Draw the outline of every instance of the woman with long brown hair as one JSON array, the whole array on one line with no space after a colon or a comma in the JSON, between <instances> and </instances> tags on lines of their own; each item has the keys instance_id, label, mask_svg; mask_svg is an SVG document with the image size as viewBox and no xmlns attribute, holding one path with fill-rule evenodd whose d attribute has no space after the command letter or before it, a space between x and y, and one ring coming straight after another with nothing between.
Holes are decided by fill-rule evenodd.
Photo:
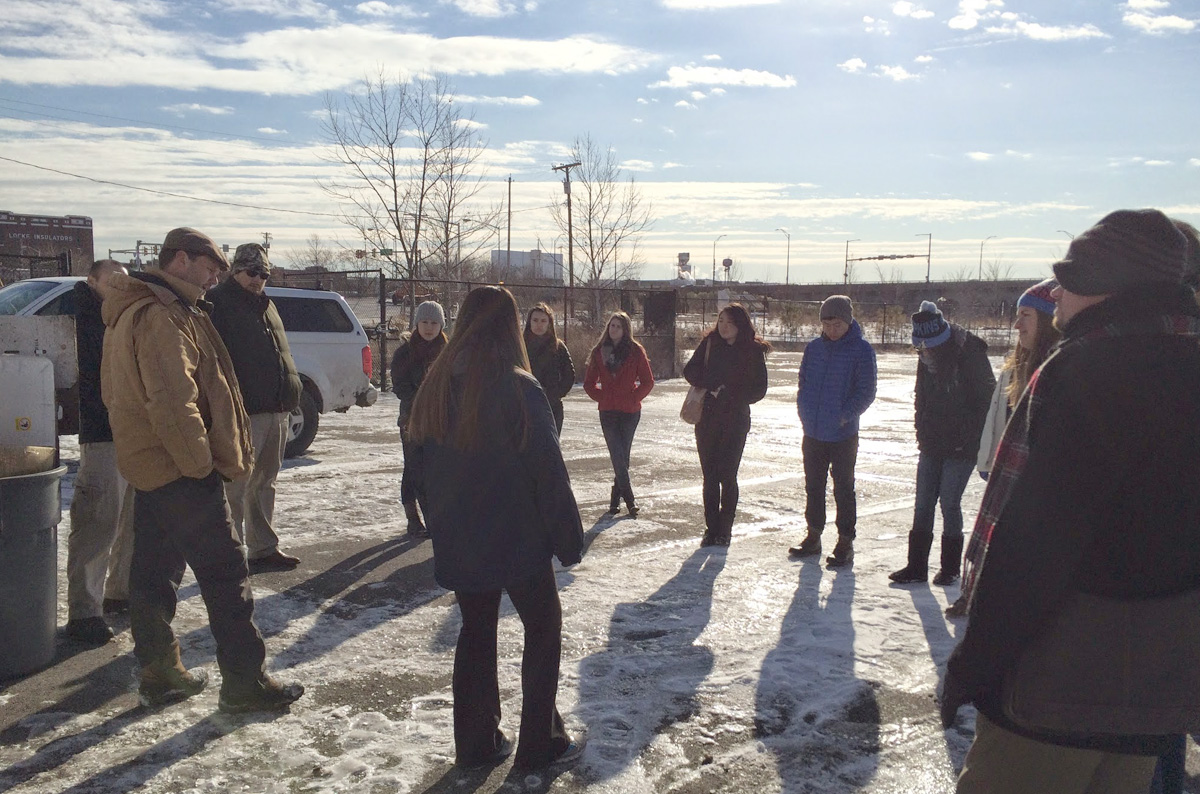
<instances>
[{"instance_id":1,"label":"woman with long brown hair","mask_svg":"<svg viewBox=\"0 0 1200 794\"><path fill-rule=\"evenodd\" d=\"M741 304L731 303L720 312L715 326L707 332L683 370L683 376L691 385L704 388L706 392L701 418L694 429L703 477L703 498L706 530L700 546L728 546L739 495L737 475L751 421L750 405L762 399L766 394L768 382L765 354L771 349L769 343L757 336L748 312Z\"/></svg>"},{"instance_id":2,"label":"woman with long brown hair","mask_svg":"<svg viewBox=\"0 0 1200 794\"><path fill-rule=\"evenodd\" d=\"M645 350L633 337L631 320L625 312L617 311L611 315L603 333L591 351L584 381L584 390L598 405L600 422L614 472L614 483L611 490L609 514L619 513L621 498L625 501L630 517L636 519L639 513L629 475L630 458L633 439L640 419L641 402L654 387L654 379Z\"/></svg>"},{"instance_id":3,"label":"woman with long brown hair","mask_svg":"<svg viewBox=\"0 0 1200 794\"><path fill-rule=\"evenodd\" d=\"M457 761L462 766L496 765L512 751L512 743L500 728L500 698L497 673L497 626L501 592L507 592L525 630L522 670L522 711L514 768L535 769L576 760L582 753L582 743L572 740L555 705L561 652L561 609L551 557L568 566L580 561L584 535L548 402L529 370L515 298L504 288L486 286L469 292L459 313L453 338L430 370L414 402L409 423L410 443L415 446L417 488L425 494L427 523L432 536L435 581L455 592L462 619L452 677L454 731Z\"/></svg>"},{"instance_id":4,"label":"woman with long brown hair","mask_svg":"<svg viewBox=\"0 0 1200 794\"><path fill-rule=\"evenodd\" d=\"M563 421L563 398L569 393L575 382L575 370L566 344L556 336L553 311L545 302L540 302L530 309L527 315L523 338L528 354L532 373L542 386L545 392L555 419L556 427L561 435Z\"/></svg>"},{"instance_id":5,"label":"woman with long brown hair","mask_svg":"<svg viewBox=\"0 0 1200 794\"><path fill-rule=\"evenodd\" d=\"M418 495L412 484L410 473L410 447L405 431L414 398L428 370L447 343L444 310L436 301L425 301L416 308L413 330L402 335L391 360L390 373L393 390L400 402L397 424L400 429L404 465L401 477L401 500L408 521L407 532L415 538L428 538L428 533L418 510Z\"/></svg>"}]
</instances>

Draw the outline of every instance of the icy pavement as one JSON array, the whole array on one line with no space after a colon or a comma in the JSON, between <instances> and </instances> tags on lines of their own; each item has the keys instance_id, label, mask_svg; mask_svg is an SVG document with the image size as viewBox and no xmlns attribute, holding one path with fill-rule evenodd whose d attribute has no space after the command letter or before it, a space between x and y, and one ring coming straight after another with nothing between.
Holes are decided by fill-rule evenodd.
<instances>
[{"instance_id":1,"label":"icy pavement","mask_svg":"<svg viewBox=\"0 0 1200 794\"><path fill-rule=\"evenodd\" d=\"M128 622L117 622L118 639L103 649L82 652L62 642L55 667L0 687L0 790L19 792L577 792L949 792L974 728L966 710L954 731L941 731L934 702L941 669L961 627L941 614L958 587L893 587L885 575L904 564L917 456L912 428L913 355L881 354L879 398L863 419L858 466L859 530L855 568L833 572L817 562L789 560L786 550L804 534L801 435L794 404L799 353L773 353L771 391L753 410L753 426L740 473L741 499L731 548L701 551L700 477L692 429L676 416L687 385L681 379L660 383L646 402L634 446L632 479L643 510L638 520L604 517L611 474L594 405L578 388L567 399L563 445L590 545L582 563L558 574L564 610L564 646L559 705L571 729L589 739L581 764L557 775L513 776L509 763L489 772L463 773L452 767L450 672L459 620L453 597L433 584L429 545L407 540L397 494L401 462L391 395L372 408L325 416L308 457L290 462L280 476L277 522L285 549L305 559L296 572L255 576L256 619L266 636L272 673L304 683L308 693L286 715L235 718L216 711L216 686L187 702L153 712L137 706ZM219 679L202 602L189 573L175 624L188 666L203 666ZM501 618L500 667L505 729L515 732L519 707L520 623L506 600ZM59 583L64 606L70 475L65 481ZM964 500L969 528L983 488L975 478ZM831 497L827 547L836 541Z\"/></svg>"}]
</instances>

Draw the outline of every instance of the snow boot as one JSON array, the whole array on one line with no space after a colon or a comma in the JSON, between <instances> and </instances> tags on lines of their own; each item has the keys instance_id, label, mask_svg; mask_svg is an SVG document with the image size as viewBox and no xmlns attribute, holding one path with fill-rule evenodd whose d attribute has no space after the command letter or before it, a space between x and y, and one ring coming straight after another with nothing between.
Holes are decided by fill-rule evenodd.
<instances>
[{"instance_id":1,"label":"snow boot","mask_svg":"<svg viewBox=\"0 0 1200 794\"><path fill-rule=\"evenodd\" d=\"M429 533L422 520L418 510L416 502L404 503L405 514L408 521L406 530L408 534L415 538L424 539L429 537Z\"/></svg>"},{"instance_id":2,"label":"snow boot","mask_svg":"<svg viewBox=\"0 0 1200 794\"><path fill-rule=\"evenodd\" d=\"M636 520L639 513L639 509L632 491L632 488L624 495L624 499L629 517Z\"/></svg>"},{"instance_id":3,"label":"snow boot","mask_svg":"<svg viewBox=\"0 0 1200 794\"><path fill-rule=\"evenodd\" d=\"M789 548L789 555L799 557L818 556L821 552L821 530L817 530L812 527L808 527L806 536L799 545Z\"/></svg>"},{"instance_id":4,"label":"snow boot","mask_svg":"<svg viewBox=\"0 0 1200 794\"><path fill-rule=\"evenodd\" d=\"M173 650L161 659L144 666L141 670L138 693L140 704L149 707L157 707L184 700L203 691L208 681L208 674L205 670L188 671L182 663L177 645Z\"/></svg>"},{"instance_id":5,"label":"snow boot","mask_svg":"<svg viewBox=\"0 0 1200 794\"><path fill-rule=\"evenodd\" d=\"M960 595L956 601L944 610L946 616L950 618L963 617L967 616L968 612L968 598L964 595Z\"/></svg>"},{"instance_id":6,"label":"snow boot","mask_svg":"<svg viewBox=\"0 0 1200 794\"><path fill-rule=\"evenodd\" d=\"M959 579L963 541L963 537L947 538L944 534L941 542L940 569L933 580L933 584L940 586L946 586L954 583Z\"/></svg>"},{"instance_id":7,"label":"snow boot","mask_svg":"<svg viewBox=\"0 0 1200 794\"><path fill-rule=\"evenodd\" d=\"M826 560L827 565L831 568L846 567L852 565L854 557L853 539L846 536L840 536L832 553Z\"/></svg>"},{"instance_id":8,"label":"snow boot","mask_svg":"<svg viewBox=\"0 0 1200 794\"><path fill-rule=\"evenodd\" d=\"M621 494L619 488L614 484L611 489L610 496L610 503L607 513L613 515L619 514L620 508L620 502Z\"/></svg>"},{"instance_id":9,"label":"snow boot","mask_svg":"<svg viewBox=\"0 0 1200 794\"><path fill-rule=\"evenodd\" d=\"M227 679L223 682L217 708L222 712L235 714L257 712L283 711L304 694L304 687L298 683L282 684L263 672L261 677L248 683Z\"/></svg>"},{"instance_id":10,"label":"snow boot","mask_svg":"<svg viewBox=\"0 0 1200 794\"><path fill-rule=\"evenodd\" d=\"M890 580L899 584L906 584L923 583L928 581L928 556L933 540L932 533L926 534L909 531L908 562L906 567L889 575Z\"/></svg>"}]
</instances>

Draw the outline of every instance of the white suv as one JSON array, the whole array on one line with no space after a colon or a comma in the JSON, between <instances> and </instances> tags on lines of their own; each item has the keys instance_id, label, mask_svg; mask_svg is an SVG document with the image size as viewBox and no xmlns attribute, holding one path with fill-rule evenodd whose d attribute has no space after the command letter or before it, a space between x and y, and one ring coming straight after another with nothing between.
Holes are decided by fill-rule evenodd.
<instances>
[{"instance_id":1,"label":"white suv","mask_svg":"<svg viewBox=\"0 0 1200 794\"><path fill-rule=\"evenodd\" d=\"M266 293L276 305L286 331L291 352L304 387L298 407L292 413L286 450L287 457L299 456L307 450L317 433L320 414L330 411L344 412L351 406L369 407L377 401L378 391L371 383L372 351L367 334L344 298L337 292L267 286ZM0 289L0 315L28 316L75 315L74 286L82 277L47 277L16 282Z\"/></svg>"}]
</instances>

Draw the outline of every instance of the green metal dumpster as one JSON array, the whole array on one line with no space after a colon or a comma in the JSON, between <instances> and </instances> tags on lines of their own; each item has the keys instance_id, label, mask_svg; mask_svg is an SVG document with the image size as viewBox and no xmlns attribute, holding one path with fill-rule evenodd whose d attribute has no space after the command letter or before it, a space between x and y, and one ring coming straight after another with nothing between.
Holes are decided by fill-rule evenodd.
<instances>
[{"instance_id":1,"label":"green metal dumpster","mask_svg":"<svg viewBox=\"0 0 1200 794\"><path fill-rule=\"evenodd\" d=\"M48 471L20 476L0 477L0 679L23 675L48 665L54 657L57 610L57 526L61 518L60 480L68 467L62 466Z\"/></svg>"}]
</instances>

